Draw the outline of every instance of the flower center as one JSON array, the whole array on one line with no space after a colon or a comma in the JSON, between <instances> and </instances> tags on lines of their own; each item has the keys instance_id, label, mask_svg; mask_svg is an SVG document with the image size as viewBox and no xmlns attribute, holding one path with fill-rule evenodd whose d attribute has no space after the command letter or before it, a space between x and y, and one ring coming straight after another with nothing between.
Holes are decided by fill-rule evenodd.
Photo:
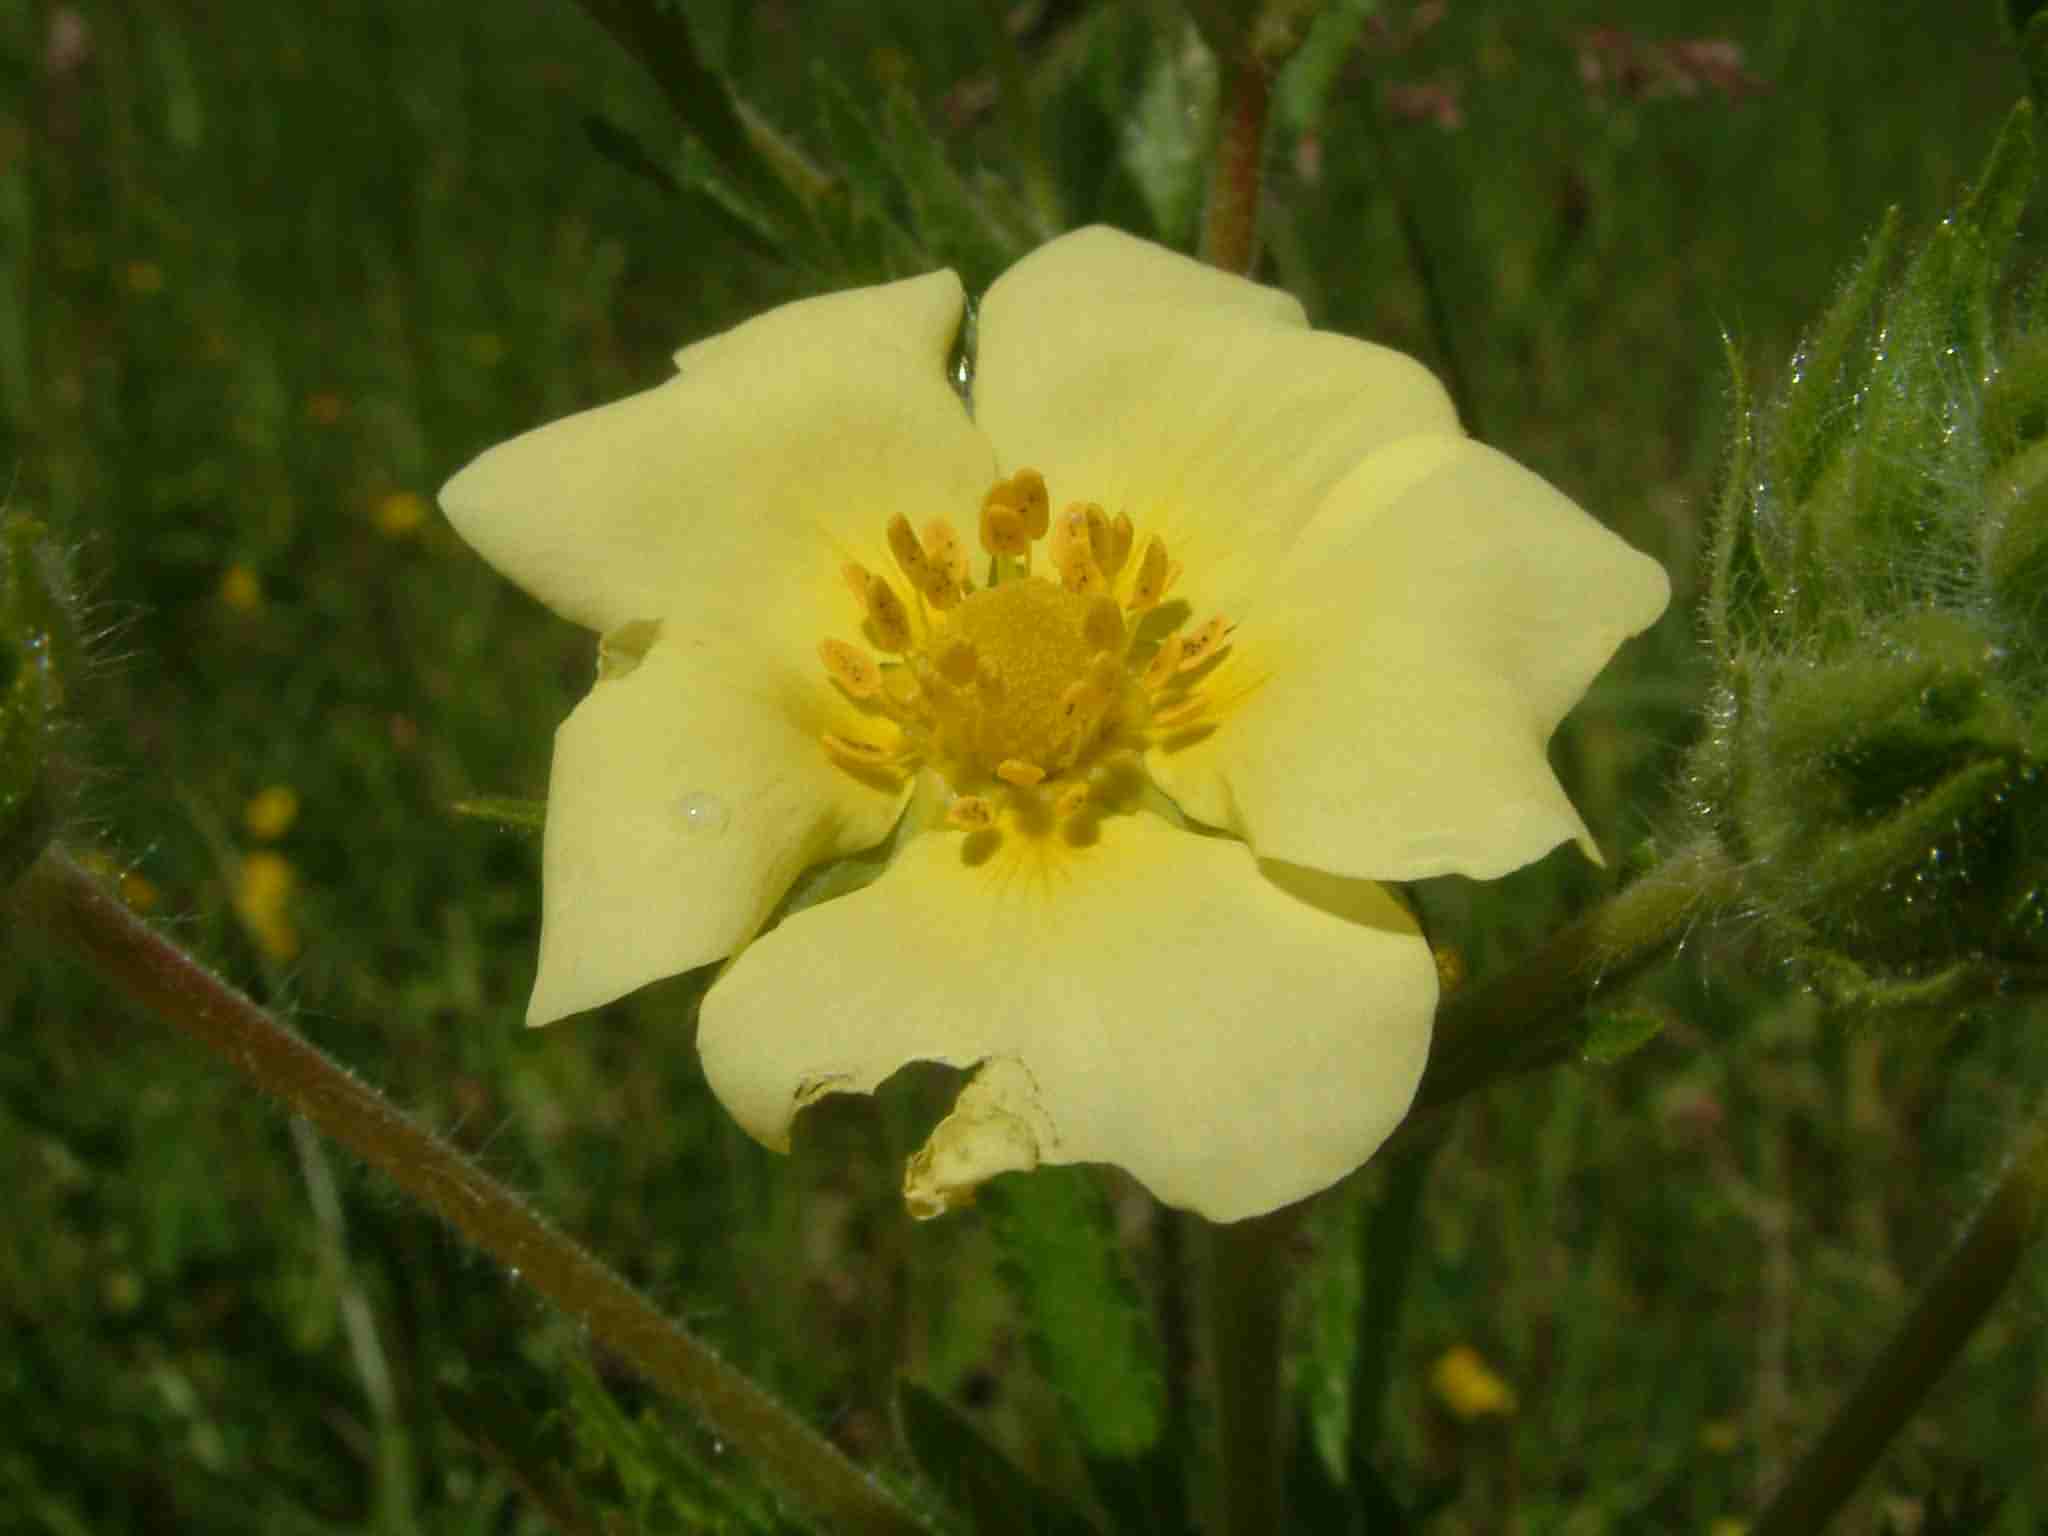
<instances>
[{"instance_id":1,"label":"flower center","mask_svg":"<svg viewBox=\"0 0 2048 1536\"><path fill-rule=\"evenodd\" d=\"M1029 765L1051 775L1071 767L1090 745L1123 693L1125 628L1121 611L1113 598L1084 598L1040 577L1026 576L968 595L949 617L942 657L964 647L975 661L974 699L959 720L954 753L963 767L1014 780L1018 772L1002 773L1005 763Z\"/></svg>"},{"instance_id":2,"label":"flower center","mask_svg":"<svg viewBox=\"0 0 2048 1536\"><path fill-rule=\"evenodd\" d=\"M832 681L872 718L875 729L856 737L828 733L822 743L847 772L893 779L928 766L952 787L949 820L967 830L1048 825L1082 814L1117 761L1156 741L1208 726L1212 707L1202 688L1211 663L1228 644L1232 625L1220 616L1184 633L1185 604L1162 605L1180 572L1156 535L1134 553L1135 531L1128 516L1109 517L1097 504L1075 503L1053 518L1042 476L1025 469L992 487L981 506L980 541L988 557L986 585L975 587L964 542L950 523L938 519L919 534L899 515L886 526L887 540L904 587L857 564L842 571L862 610L864 638L890 661L836 638L821 642L819 655ZM1140 621L1157 611L1156 644L1136 645ZM1036 547L1044 540L1052 576L1033 575Z\"/></svg>"}]
</instances>

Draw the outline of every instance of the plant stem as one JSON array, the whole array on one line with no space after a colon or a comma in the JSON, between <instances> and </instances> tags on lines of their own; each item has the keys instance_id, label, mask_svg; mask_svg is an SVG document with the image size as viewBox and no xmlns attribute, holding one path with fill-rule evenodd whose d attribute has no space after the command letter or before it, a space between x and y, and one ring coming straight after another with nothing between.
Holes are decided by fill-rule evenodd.
<instances>
[{"instance_id":1,"label":"plant stem","mask_svg":"<svg viewBox=\"0 0 2048 1536\"><path fill-rule=\"evenodd\" d=\"M1227 72L1224 101L1201 238L1201 256L1209 264L1240 275L1249 275L1256 257L1256 233L1264 141L1271 104L1271 74L1269 65L1247 43L1222 62Z\"/></svg>"},{"instance_id":2,"label":"plant stem","mask_svg":"<svg viewBox=\"0 0 2048 1536\"><path fill-rule=\"evenodd\" d=\"M2048 1207L2048 1117L2034 1123L2010 1158L1995 1189L1850 1399L1842 1406L1820 1440L1797 1466L1752 1529L1752 1536L1810 1536L1826 1528L1999 1299L2040 1230Z\"/></svg>"},{"instance_id":3,"label":"plant stem","mask_svg":"<svg viewBox=\"0 0 2048 1536\"><path fill-rule=\"evenodd\" d=\"M998 81L1000 106L1038 238L1049 239L1065 225L1055 176L1044 151L1039 119L1022 50L1010 24L1011 7L1006 0L982 0Z\"/></svg>"},{"instance_id":4,"label":"plant stem","mask_svg":"<svg viewBox=\"0 0 2048 1536\"><path fill-rule=\"evenodd\" d=\"M138 1006L183 1030L283 1104L374 1166L588 1329L593 1338L694 1411L706 1427L755 1463L763 1477L835 1531L904 1536L925 1530L896 1500L798 1417L649 1303L588 1251L546 1224L531 1208L452 1146L438 1139L140 919L63 851L52 845L4 900L10 915L70 945L101 979Z\"/></svg>"},{"instance_id":5,"label":"plant stem","mask_svg":"<svg viewBox=\"0 0 2048 1536\"><path fill-rule=\"evenodd\" d=\"M1220 1461L1220 1513L1223 1536L1270 1536L1284 1529L1285 1424L1282 1413L1281 1344L1293 1265L1290 1247L1305 1205L1211 1229L1211 1268L1208 1305L1217 1418L1217 1451Z\"/></svg>"},{"instance_id":6,"label":"plant stem","mask_svg":"<svg viewBox=\"0 0 2048 1536\"><path fill-rule=\"evenodd\" d=\"M1434 1046L1409 1123L1502 1077L1553 1063L1573 1051L1582 1037L1580 1021L1588 1005L1632 980L1677 947L1694 925L1739 900L1742 889L1735 867L1712 839L1704 839L1681 849L1589 913L1563 927L1517 965L1452 993L1438 1009Z\"/></svg>"}]
</instances>

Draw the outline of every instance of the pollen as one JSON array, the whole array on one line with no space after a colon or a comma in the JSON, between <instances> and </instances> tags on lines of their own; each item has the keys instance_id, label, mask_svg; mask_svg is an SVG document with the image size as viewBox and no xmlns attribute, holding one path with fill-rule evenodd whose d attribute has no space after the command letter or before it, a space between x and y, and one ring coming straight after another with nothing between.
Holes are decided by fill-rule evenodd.
<instances>
[{"instance_id":1,"label":"pollen","mask_svg":"<svg viewBox=\"0 0 2048 1536\"><path fill-rule=\"evenodd\" d=\"M1220 615L1184 631L1185 606L1159 611L1182 572L1161 536L1140 534L1130 515L1086 500L1065 501L1057 515L1043 475L1024 467L992 485L976 510L987 585L975 585L976 565L955 524L942 516L917 529L901 514L881 520L882 567L848 562L842 568L868 649L831 637L816 652L830 683L865 719L820 735L830 759L862 778L930 771L946 787L944 823L961 832L1029 835L1112 808L1132 777L1126 766L1140 750L1217 720L1210 683L1236 629ZM1133 647L1140 620L1157 644Z\"/></svg>"}]
</instances>

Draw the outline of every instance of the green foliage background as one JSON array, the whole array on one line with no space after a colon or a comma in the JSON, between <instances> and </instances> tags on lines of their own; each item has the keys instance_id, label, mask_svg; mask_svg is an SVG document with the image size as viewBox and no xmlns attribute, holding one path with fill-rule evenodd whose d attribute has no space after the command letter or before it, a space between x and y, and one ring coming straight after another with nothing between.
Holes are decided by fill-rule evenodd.
<instances>
[{"instance_id":1,"label":"green foliage background","mask_svg":"<svg viewBox=\"0 0 2048 1536\"><path fill-rule=\"evenodd\" d=\"M520 1029L537 925L537 844L448 809L476 795L541 795L552 728L587 685L591 642L489 573L435 517L395 536L377 518L388 496L432 491L489 442L661 378L672 347L797 293L949 262L985 285L1047 213L1188 241L1201 147L1186 127L1212 87L1170 7L1051 5L1019 45L1037 119L1001 110L989 8L931 1L687 6L709 61L849 189L822 242L778 258L742 188L707 188L652 83L572 5L0 4L0 457L9 501L61 531L84 578L97 637L74 745L92 766L70 830L149 883L165 921L324 1045L459 1140L861 1457L903 1476L893 1381L904 1370L1051 1484L1082 1485L1088 1456L1025 1334L984 1213L912 1226L894 1188L944 1086L935 1075L812 1111L788 1162L751 1145L708 1099L689 1041L690 978L539 1035ZM1555 755L1611 857L1665 822L1706 679L1693 606L1727 426L1725 329L1765 386L1889 205L1922 229L1956 201L2022 83L1991 4L1462 0L1406 47L1329 32L1285 90L1269 158L1268 267L1325 326L1403 346L1446 368L1417 256L1433 271L1474 424L1668 565L1679 593L1670 616L1608 671ZM1388 1170L1355 1178L1319 1212L1296 1369L1319 1448L1360 1439L1402 1499L1436 1504L1435 1532L1699 1530L1754 1510L1894 1320L2048 1078L2048 1052L1989 1013L1942 1032L1881 1033L1823 1011L1740 926L1689 953L1649 994L1666 1029L1619 1064L1550 1074L1467 1105L1428 1168L1406 1307L1384 1353L1384 1410L1352 1423L1356 1228L1381 1206ZM242 1084L58 963L0 944L0 1526L35 1531L545 1531L554 1477L643 1530L772 1528L771 1506L704 1441L441 1228L291 1129ZM2048 1267L2037 1261L1858 1504L1852 1528L1879 1531L1975 1486L2010 1490L1995 1531L2048 1523ZM1613 880L1564 853L1497 885L1432 882L1421 904L1475 974L1516 953ZM1739 42L1756 93L1641 96L1582 78L1588 28ZM302 954L285 966L254 948L231 911L245 801L281 783L304 807L279 847L297 872ZM1429 1395L1428 1364L1453 1343L1472 1344L1516 1389L1513 1418L1463 1425ZM1112 1185L1143 1291L1169 1278L1133 1195ZM1455 128L1389 111L1388 87L1455 86ZM222 598L235 567L261 586L253 608Z\"/></svg>"}]
</instances>

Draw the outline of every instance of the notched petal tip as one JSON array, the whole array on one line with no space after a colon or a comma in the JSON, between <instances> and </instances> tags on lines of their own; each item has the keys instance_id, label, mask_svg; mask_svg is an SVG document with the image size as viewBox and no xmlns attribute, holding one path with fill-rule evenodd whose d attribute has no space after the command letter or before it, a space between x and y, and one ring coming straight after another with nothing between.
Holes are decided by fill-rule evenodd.
<instances>
[{"instance_id":1,"label":"notched petal tip","mask_svg":"<svg viewBox=\"0 0 2048 1536\"><path fill-rule=\"evenodd\" d=\"M953 1110L906 1165L903 1194L912 1217L926 1221L970 1203L981 1184L1001 1173L1033 1171L1056 1140L1030 1073L1015 1059L999 1058L986 1062L960 1094Z\"/></svg>"}]
</instances>

